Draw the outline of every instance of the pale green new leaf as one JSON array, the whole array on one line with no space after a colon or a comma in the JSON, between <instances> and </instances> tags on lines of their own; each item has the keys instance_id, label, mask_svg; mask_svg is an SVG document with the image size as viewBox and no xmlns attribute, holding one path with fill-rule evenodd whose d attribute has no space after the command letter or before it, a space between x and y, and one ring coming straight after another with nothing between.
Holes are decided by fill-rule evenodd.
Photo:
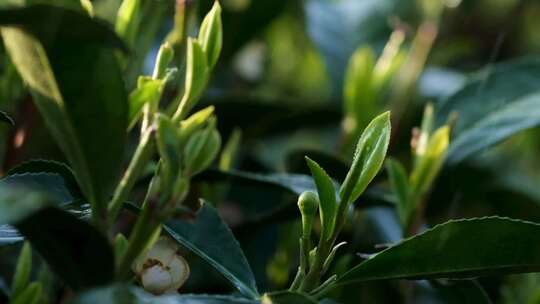
<instances>
[{"instance_id":1,"label":"pale green new leaf","mask_svg":"<svg viewBox=\"0 0 540 304\"><path fill-rule=\"evenodd\" d=\"M187 41L187 58L185 82L184 95L183 95L178 108L173 116L173 120L177 122L184 118L195 104L202 93L208 82L209 72L206 55L199 41L193 38L189 38Z\"/></svg>"},{"instance_id":2,"label":"pale green new leaf","mask_svg":"<svg viewBox=\"0 0 540 304\"><path fill-rule=\"evenodd\" d=\"M218 1L215 1L213 6L209 13L205 17L201 25L198 39L201 43L203 49L207 57L208 66L210 69L214 67L219 57L221 50L223 37L222 28L221 11L221 7Z\"/></svg>"},{"instance_id":3,"label":"pale green new leaf","mask_svg":"<svg viewBox=\"0 0 540 304\"><path fill-rule=\"evenodd\" d=\"M121 5L118 11L115 28L118 35L124 39L129 45L133 45L139 27L140 21L140 16L141 0L124 0Z\"/></svg>"},{"instance_id":4,"label":"pale green new leaf","mask_svg":"<svg viewBox=\"0 0 540 304\"><path fill-rule=\"evenodd\" d=\"M161 96L162 89L163 85L163 81L160 79L151 79L144 77L140 77L138 83L138 85L136 89L132 91L129 97L129 124L128 129L132 129L135 125L139 119L142 113L143 106L147 103L158 103Z\"/></svg>"},{"instance_id":5,"label":"pale green new leaf","mask_svg":"<svg viewBox=\"0 0 540 304\"><path fill-rule=\"evenodd\" d=\"M209 120L212 115L214 111L214 106L209 106L193 114L186 119L180 122L180 141L181 145L184 145L194 132L201 129Z\"/></svg>"},{"instance_id":6,"label":"pale green new leaf","mask_svg":"<svg viewBox=\"0 0 540 304\"><path fill-rule=\"evenodd\" d=\"M34 282L30 284L29 284L27 288L21 293L12 299L11 303L14 304L38 304L41 298L42 290L43 290L42 285L40 282Z\"/></svg>"},{"instance_id":7,"label":"pale green new leaf","mask_svg":"<svg viewBox=\"0 0 540 304\"><path fill-rule=\"evenodd\" d=\"M407 223L410 209L410 187L407 175L405 169L401 163L397 160L393 159L386 159L386 168L388 173L389 179L393 192L396 197L396 204L397 211L401 224L404 225Z\"/></svg>"},{"instance_id":8,"label":"pale green new leaf","mask_svg":"<svg viewBox=\"0 0 540 304\"><path fill-rule=\"evenodd\" d=\"M359 139L351 167L341 187L340 192L341 203L347 204L356 200L379 171L383 163L387 150L390 138L391 129L390 122L390 112L385 112L374 119L366 128Z\"/></svg>"},{"instance_id":9,"label":"pale green new leaf","mask_svg":"<svg viewBox=\"0 0 540 304\"><path fill-rule=\"evenodd\" d=\"M177 129L171 120L163 114L158 114L156 118L157 122L157 128L156 139L158 151L161 157L162 164L161 168L164 178L165 185L172 185L173 181L180 170L181 149Z\"/></svg>"},{"instance_id":10,"label":"pale green new leaf","mask_svg":"<svg viewBox=\"0 0 540 304\"><path fill-rule=\"evenodd\" d=\"M13 278L12 283L12 292L11 294L12 298L16 298L23 293L23 291L27 288L29 281L32 265L32 258L31 247L30 242L26 241L23 246L18 259Z\"/></svg>"},{"instance_id":11,"label":"pale green new leaf","mask_svg":"<svg viewBox=\"0 0 540 304\"><path fill-rule=\"evenodd\" d=\"M419 159L418 165L413 170L410 181L412 192L415 195L422 195L428 190L444 162L448 148L449 142L449 128L447 125L436 130L430 138L424 155L418 155Z\"/></svg>"},{"instance_id":12,"label":"pale green new leaf","mask_svg":"<svg viewBox=\"0 0 540 304\"><path fill-rule=\"evenodd\" d=\"M372 86L372 78L375 65L375 55L372 49L368 47L364 47L356 50L349 62L345 76L344 85L344 91L345 109L346 115L356 120L359 120L359 113L368 113L370 112L365 110L373 110L373 105L371 104L374 94ZM356 122L356 124L361 124L361 122Z\"/></svg>"},{"instance_id":13,"label":"pale green new leaf","mask_svg":"<svg viewBox=\"0 0 540 304\"><path fill-rule=\"evenodd\" d=\"M331 239L334 229L337 210L336 192L334 186L332 179L328 175L316 162L307 157L306 156L306 161L310 169L311 173L316 185L320 204L320 215L322 226L322 233L325 240Z\"/></svg>"}]
</instances>

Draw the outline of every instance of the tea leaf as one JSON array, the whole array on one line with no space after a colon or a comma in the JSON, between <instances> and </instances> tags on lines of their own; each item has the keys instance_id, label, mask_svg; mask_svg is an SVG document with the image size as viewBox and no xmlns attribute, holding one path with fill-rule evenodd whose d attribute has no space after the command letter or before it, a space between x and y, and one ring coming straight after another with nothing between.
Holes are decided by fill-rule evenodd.
<instances>
[{"instance_id":1,"label":"tea leaf","mask_svg":"<svg viewBox=\"0 0 540 304\"><path fill-rule=\"evenodd\" d=\"M163 228L168 234L184 247L196 254L206 261L222 274L226 278L243 294L252 298L256 298L258 293L254 276L238 242L234 237L231 231L219 216L216 209L207 202L203 202L198 212L196 218L193 222L184 220L174 219L167 221Z\"/></svg>"},{"instance_id":2,"label":"tea leaf","mask_svg":"<svg viewBox=\"0 0 540 304\"><path fill-rule=\"evenodd\" d=\"M322 233L325 240L331 239L334 229L337 211L336 191L332 180L322 168L315 162L307 157L306 156L306 161L310 169L316 185L320 203L320 215L322 227Z\"/></svg>"},{"instance_id":3,"label":"tea leaf","mask_svg":"<svg viewBox=\"0 0 540 304\"><path fill-rule=\"evenodd\" d=\"M181 100L178 108L174 114L173 119L176 123L177 122L184 118L193 107L196 102L201 95L208 82L209 74L207 59L200 43L195 38L189 38L187 44L187 58L184 94Z\"/></svg>"},{"instance_id":4,"label":"tea leaf","mask_svg":"<svg viewBox=\"0 0 540 304\"><path fill-rule=\"evenodd\" d=\"M10 56L22 77L32 90L36 104L52 134L67 157L76 174L80 187L93 206L103 211L119 172L123 157L126 137L128 106L124 85L113 47L123 46L121 42L107 26L83 13L49 5L34 5L26 7L0 10L0 23L3 40Z\"/></svg>"},{"instance_id":5,"label":"tea leaf","mask_svg":"<svg viewBox=\"0 0 540 304\"><path fill-rule=\"evenodd\" d=\"M161 97L161 93L163 85L163 81L159 79L152 79L140 78L138 84L137 88L130 93L129 98L129 107L128 122L129 120L128 130L132 129L135 125L139 119L142 113L143 106L147 103L154 104L158 103Z\"/></svg>"},{"instance_id":6,"label":"tea leaf","mask_svg":"<svg viewBox=\"0 0 540 304\"><path fill-rule=\"evenodd\" d=\"M38 282L32 282L32 283L28 285L28 287L19 294L15 296L13 296L11 303L14 304L38 304L41 298L42 292L42 284Z\"/></svg>"},{"instance_id":7,"label":"tea leaf","mask_svg":"<svg viewBox=\"0 0 540 304\"><path fill-rule=\"evenodd\" d=\"M534 57L526 57L495 65L474 75L462 88L447 98L439 102L437 114L437 121L439 125L443 125L452 112L457 112L458 118L452 131L454 135L448 151L448 160L452 165L460 162L520 131L536 126L540 124L540 115L538 111L540 102L540 93L537 85L540 80L540 58Z\"/></svg>"},{"instance_id":8,"label":"tea leaf","mask_svg":"<svg viewBox=\"0 0 540 304\"><path fill-rule=\"evenodd\" d=\"M535 272L540 271L540 256L536 254L540 248L540 224L506 218L494 217L453 220L436 226L428 231L407 239L377 254L353 268L338 280L338 284L346 284L363 281L391 279L450 278L467 278L495 274L500 275L505 274Z\"/></svg>"},{"instance_id":9,"label":"tea leaf","mask_svg":"<svg viewBox=\"0 0 540 304\"><path fill-rule=\"evenodd\" d=\"M65 211L55 208L60 202L31 188L26 188L22 185L14 186L8 186L2 185L0 191L0 224L13 224L25 238L31 243L33 248L40 254L56 274L63 280L65 284L76 290L108 283L112 280L114 268L114 258L107 239L90 224L77 218Z\"/></svg>"},{"instance_id":10,"label":"tea leaf","mask_svg":"<svg viewBox=\"0 0 540 304\"><path fill-rule=\"evenodd\" d=\"M14 299L21 295L28 285L31 271L32 267L32 256L31 247L29 243L25 242L19 255L12 282L12 290L11 297Z\"/></svg>"},{"instance_id":11,"label":"tea leaf","mask_svg":"<svg viewBox=\"0 0 540 304\"><path fill-rule=\"evenodd\" d=\"M403 225L407 223L408 218L411 206L410 205L410 196L411 192L407 174L404 168L401 163L397 160L391 159L386 159L386 167L392 189L397 199L397 211L400 221Z\"/></svg>"},{"instance_id":12,"label":"tea leaf","mask_svg":"<svg viewBox=\"0 0 540 304\"><path fill-rule=\"evenodd\" d=\"M107 239L89 223L81 220L66 212L52 207L46 207L13 224L30 242L37 252L41 255L51 268L62 280L65 284L76 290L102 285L112 281L114 273L114 256Z\"/></svg>"},{"instance_id":13,"label":"tea leaf","mask_svg":"<svg viewBox=\"0 0 540 304\"><path fill-rule=\"evenodd\" d=\"M359 139L351 167L341 187L340 192L341 203L348 204L355 201L365 189L378 172L384 161L390 138L390 117L389 112L385 112L374 119L366 128Z\"/></svg>"},{"instance_id":14,"label":"tea leaf","mask_svg":"<svg viewBox=\"0 0 540 304\"><path fill-rule=\"evenodd\" d=\"M208 66L210 69L214 67L219 57L221 51L223 35L222 30L221 11L221 7L218 1L215 1L213 6L209 13L205 17L201 25L198 40L201 42L202 48L206 54Z\"/></svg>"},{"instance_id":15,"label":"tea leaf","mask_svg":"<svg viewBox=\"0 0 540 304\"><path fill-rule=\"evenodd\" d=\"M158 124L156 137L157 147L162 160L161 168L164 178L165 188L171 187L180 170L181 150L177 129L171 120L164 115L158 114L156 119Z\"/></svg>"},{"instance_id":16,"label":"tea leaf","mask_svg":"<svg viewBox=\"0 0 540 304\"><path fill-rule=\"evenodd\" d=\"M56 174L63 178L63 182L58 184L58 185L45 190L57 189L62 184L66 187L74 199L82 199L83 197L77 184L77 182L73 172L66 164L52 160L34 159L22 163L10 169L7 173L4 179L16 174L21 175L26 173L39 174L47 173L50 174ZM45 177L48 175L39 175Z\"/></svg>"},{"instance_id":17,"label":"tea leaf","mask_svg":"<svg viewBox=\"0 0 540 304\"><path fill-rule=\"evenodd\" d=\"M373 72L375 65L375 55L373 51L370 47L364 47L356 50L351 57L346 72L344 82L344 98L346 115L355 120L355 127L363 127L362 124L365 121L359 121L361 118L365 119L365 115L369 115L375 109L373 104L375 94L372 83L373 79Z\"/></svg>"},{"instance_id":18,"label":"tea leaf","mask_svg":"<svg viewBox=\"0 0 540 304\"><path fill-rule=\"evenodd\" d=\"M141 0L123 0L118 12L116 19L115 29L119 36L123 38L129 45L133 45L135 40L136 35L140 24L140 20Z\"/></svg>"}]
</instances>

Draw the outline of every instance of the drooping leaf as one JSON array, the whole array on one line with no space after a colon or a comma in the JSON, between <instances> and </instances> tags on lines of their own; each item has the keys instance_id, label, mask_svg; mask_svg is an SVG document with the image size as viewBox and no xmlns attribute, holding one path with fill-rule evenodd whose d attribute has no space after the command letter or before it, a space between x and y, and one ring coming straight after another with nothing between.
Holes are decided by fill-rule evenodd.
<instances>
[{"instance_id":1,"label":"drooping leaf","mask_svg":"<svg viewBox=\"0 0 540 304\"><path fill-rule=\"evenodd\" d=\"M254 298L258 297L258 293L255 280L250 267L238 242L234 237L230 229L222 220L216 210L208 202L203 202L197 214L196 219L192 222L184 220L174 219L167 221L163 228L174 239L183 246L199 256L206 261L222 274L226 278L243 294L249 297Z\"/></svg>"},{"instance_id":2,"label":"drooping leaf","mask_svg":"<svg viewBox=\"0 0 540 304\"><path fill-rule=\"evenodd\" d=\"M103 209L118 175L123 156L126 137L128 107L127 98L114 47L123 47L122 43L109 27L96 19L90 18L86 13L49 5L40 4L21 8L0 9L0 21L2 35L7 51L22 77L31 89L37 106L53 136L66 155L75 172L80 186L86 197L98 207Z\"/></svg>"},{"instance_id":3,"label":"drooping leaf","mask_svg":"<svg viewBox=\"0 0 540 304\"><path fill-rule=\"evenodd\" d=\"M261 299L261 304L288 304L292 303L299 304L314 304L318 302L307 295L301 293L286 291L281 291L279 292L274 292L265 294Z\"/></svg>"},{"instance_id":4,"label":"drooping leaf","mask_svg":"<svg viewBox=\"0 0 540 304\"><path fill-rule=\"evenodd\" d=\"M351 167L340 190L340 194L341 202L347 204L356 200L379 171L385 158L390 138L390 116L388 111L374 118L366 128L362 134L358 142Z\"/></svg>"},{"instance_id":5,"label":"drooping leaf","mask_svg":"<svg viewBox=\"0 0 540 304\"><path fill-rule=\"evenodd\" d=\"M489 147L522 130L530 128L540 124L540 115L538 111L540 102L540 92L537 84L540 80L540 58L534 57L526 57L492 66L476 74L462 88L439 103L437 117L438 124L442 125L449 117L452 112L457 112L458 118L453 129L454 136L448 152L448 161L453 164L461 161Z\"/></svg>"},{"instance_id":6,"label":"drooping leaf","mask_svg":"<svg viewBox=\"0 0 540 304\"><path fill-rule=\"evenodd\" d=\"M506 274L536 272L540 271L540 256L536 254L540 246L540 224L505 218L494 217L453 220L435 227L423 233L405 240L377 254L353 268L338 280L338 284L347 284L362 281L394 279L449 278L468 278L486 275L502 275Z\"/></svg>"},{"instance_id":7,"label":"drooping leaf","mask_svg":"<svg viewBox=\"0 0 540 304\"><path fill-rule=\"evenodd\" d=\"M323 169L315 162L307 157L306 160L311 172L316 185L320 203L320 215L322 227L322 232L325 239L327 240L332 236L334 229L337 212L336 190L335 190L333 181Z\"/></svg>"},{"instance_id":8,"label":"drooping leaf","mask_svg":"<svg viewBox=\"0 0 540 304\"><path fill-rule=\"evenodd\" d=\"M97 288L80 294L68 302L70 304L90 304L99 303L122 304L126 303L137 304L257 304L258 301L237 297L224 295L186 294L169 294L157 296L152 295L137 287L121 285L113 285L105 287Z\"/></svg>"}]
</instances>

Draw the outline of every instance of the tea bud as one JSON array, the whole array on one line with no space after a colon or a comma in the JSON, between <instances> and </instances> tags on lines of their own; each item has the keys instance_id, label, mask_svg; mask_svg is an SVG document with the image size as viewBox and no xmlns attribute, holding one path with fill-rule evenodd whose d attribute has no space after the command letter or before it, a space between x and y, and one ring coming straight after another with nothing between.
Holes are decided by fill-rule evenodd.
<instances>
[{"instance_id":1,"label":"tea bud","mask_svg":"<svg viewBox=\"0 0 540 304\"><path fill-rule=\"evenodd\" d=\"M302 235L305 237L309 237L311 233L312 225L314 219L319 205L319 199L317 194L311 191L305 191L299 196L298 201L298 207L301 213L302 219Z\"/></svg>"}]
</instances>

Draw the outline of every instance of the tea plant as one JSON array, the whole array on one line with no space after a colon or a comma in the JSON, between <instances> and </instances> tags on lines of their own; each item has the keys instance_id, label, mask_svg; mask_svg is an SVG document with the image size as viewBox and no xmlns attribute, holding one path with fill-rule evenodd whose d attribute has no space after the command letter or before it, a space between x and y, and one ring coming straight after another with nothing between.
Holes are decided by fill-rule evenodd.
<instances>
[{"instance_id":1,"label":"tea plant","mask_svg":"<svg viewBox=\"0 0 540 304\"><path fill-rule=\"evenodd\" d=\"M208 88L212 82L231 81L220 72L220 60L234 61L231 40L243 45L254 29L242 25L245 20L263 24L273 18L265 12L282 4L267 1L210 3L209 9L201 2L175 1L173 17L165 11L173 7L158 1L124 0L115 7L106 1L10 1L0 6L0 33L3 42L2 97L11 100L23 95L33 103L65 161L34 159L11 165L0 181L0 247L16 258L0 276L0 290L6 301L21 303L355 303L365 293L364 303L381 299L369 293L380 289L409 304L421 299L425 293L442 294L449 304L459 300L461 296L479 303L492 303L477 277L540 272L540 225L530 220L472 212L473 216L428 218L427 211L442 200L451 201L466 182L453 180L476 171L456 165L519 131L538 125L538 84L540 61L531 57L495 65L434 104L414 105L414 88L432 50L447 1L419 1L421 20L408 45L408 28L396 26L379 55L368 45L354 50L343 77L343 110L334 121L332 140L336 145L336 155L308 150L288 159L289 172L271 173L249 172L237 163L243 147L257 151L257 136L273 136L281 131L292 137L295 126L317 125L333 117L328 108L300 108L245 102L240 105L210 97L221 94ZM3 135L12 131L15 149L24 144L26 134L19 117L0 111ZM398 235L379 240L364 227L374 218L379 225L397 227ZM499 176L495 181L534 197L534 192ZM502 289L506 295L535 293L517 289L509 285ZM165 15L174 19L165 36L160 31ZM419 128L415 127L414 110L424 108ZM141 72L151 53L153 67L147 75ZM228 35L225 23L233 27L237 16L239 27ZM486 101L481 107L474 103L481 91ZM252 167L264 167L261 159L251 159ZM369 247L359 245L357 239L369 240ZM383 212L387 218L373 217L374 212ZM199 25L197 8L204 11ZM157 39L156 52L149 52ZM230 130L221 124L235 125Z\"/></svg>"}]
</instances>

